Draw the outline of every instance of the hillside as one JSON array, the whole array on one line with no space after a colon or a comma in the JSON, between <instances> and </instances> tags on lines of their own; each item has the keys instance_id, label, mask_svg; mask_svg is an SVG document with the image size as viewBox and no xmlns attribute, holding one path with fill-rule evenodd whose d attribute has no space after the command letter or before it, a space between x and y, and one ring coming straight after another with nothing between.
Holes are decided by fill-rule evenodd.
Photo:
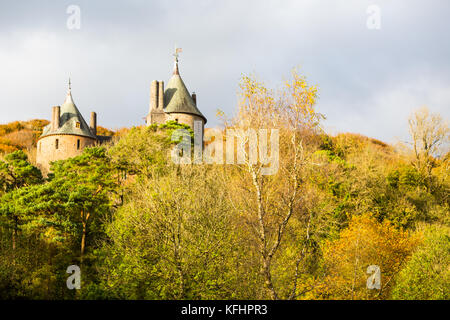
<instances>
[{"instance_id":1,"label":"hillside","mask_svg":"<svg viewBox=\"0 0 450 320\"><path fill-rule=\"evenodd\" d=\"M174 130L190 128L187 124L170 121L157 125L123 128L114 132L99 128L99 134L111 133L118 137L110 143L87 148L78 156L50 163L52 174L44 178L30 155L21 150L5 155L0 161L0 299L62 299L211 300L217 299L264 300L273 299L330 300L449 299L450 231L450 169L448 155L447 143L449 130L444 121L422 109L414 112L409 121L415 150L406 145L401 148L355 133L341 133L331 137L320 129L321 115L315 112L316 90L296 74L284 91L276 94L251 78L243 78L237 115L227 120L223 130L205 144L203 161L195 162L195 148L184 138L174 141ZM34 145L45 122L41 119L28 122L15 122L1 127L7 146L35 151ZM82 285L78 291L67 290L67 266L82 266ZM249 136L260 128L270 128L270 149L266 131L258 131L256 139ZM438 140L444 148L429 148ZM190 130L186 137L192 137L194 133Z\"/></svg>"}]
</instances>

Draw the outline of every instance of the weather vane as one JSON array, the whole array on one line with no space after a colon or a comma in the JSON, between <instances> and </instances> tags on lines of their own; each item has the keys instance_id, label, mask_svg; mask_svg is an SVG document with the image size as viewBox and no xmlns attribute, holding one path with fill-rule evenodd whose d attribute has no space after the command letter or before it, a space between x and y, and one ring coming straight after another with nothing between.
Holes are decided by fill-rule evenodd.
<instances>
[{"instance_id":1,"label":"weather vane","mask_svg":"<svg viewBox=\"0 0 450 320\"><path fill-rule=\"evenodd\" d=\"M175 58L175 59L178 63L179 52L180 53L182 52L182 48L177 48L175 45L175 53L173 54Z\"/></svg>"},{"instance_id":2,"label":"weather vane","mask_svg":"<svg viewBox=\"0 0 450 320\"><path fill-rule=\"evenodd\" d=\"M69 83L68 81L69 89L70 91L71 89L71 80L69 76Z\"/></svg>"}]
</instances>

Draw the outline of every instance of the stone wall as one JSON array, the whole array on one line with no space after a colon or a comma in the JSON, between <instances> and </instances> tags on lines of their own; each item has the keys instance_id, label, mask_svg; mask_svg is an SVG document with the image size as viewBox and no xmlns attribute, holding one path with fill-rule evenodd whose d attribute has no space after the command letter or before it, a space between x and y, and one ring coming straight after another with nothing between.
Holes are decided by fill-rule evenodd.
<instances>
[{"instance_id":1,"label":"stone wall","mask_svg":"<svg viewBox=\"0 0 450 320\"><path fill-rule=\"evenodd\" d=\"M49 135L51 136L46 136L38 140L36 160L37 166L46 177L50 170L50 162L58 160L63 160L77 156L82 153L84 148L96 144L97 140L91 138L73 135ZM58 149L56 149L56 140L58 140ZM78 146L78 140L79 142L79 149Z\"/></svg>"},{"instance_id":2,"label":"stone wall","mask_svg":"<svg viewBox=\"0 0 450 320\"><path fill-rule=\"evenodd\" d=\"M190 126L193 131L194 129L194 121L201 121L202 123L202 135L203 137L204 129L204 119L198 116L189 114L179 113L171 113L166 115L166 121L173 120L174 120L180 123L189 125Z\"/></svg>"},{"instance_id":3,"label":"stone wall","mask_svg":"<svg viewBox=\"0 0 450 320\"><path fill-rule=\"evenodd\" d=\"M147 126L149 126L153 124L162 124L166 122L166 113L163 111L159 109L154 109L152 110L151 110L147 118Z\"/></svg>"}]
</instances>

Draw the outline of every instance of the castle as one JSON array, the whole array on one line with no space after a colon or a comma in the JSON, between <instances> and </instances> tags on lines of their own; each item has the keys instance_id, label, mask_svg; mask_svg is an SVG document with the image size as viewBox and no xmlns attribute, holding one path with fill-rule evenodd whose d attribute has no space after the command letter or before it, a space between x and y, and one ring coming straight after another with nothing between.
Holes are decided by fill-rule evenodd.
<instances>
[{"instance_id":1,"label":"castle","mask_svg":"<svg viewBox=\"0 0 450 320\"><path fill-rule=\"evenodd\" d=\"M74 102L71 92L71 85L69 79L69 86L66 98L64 102L61 106L54 106L52 109L52 118L50 124L44 127L42 135L38 138L37 147L36 160L37 166L42 172L45 177L50 172L50 163L58 160L62 160L80 155L85 147L92 146L111 139L107 137L97 135L97 116L95 112L91 112L90 123L89 127Z\"/></svg>"},{"instance_id":2,"label":"castle","mask_svg":"<svg viewBox=\"0 0 450 320\"><path fill-rule=\"evenodd\" d=\"M85 147L93 146L108 141L111 137L97 135L97 116L96 112L91 112L89 127L74 102L71 91L71 84L69 79L69 86L66 98L62 105L53 107L51 120L50 124L44 127L42 135L38 138L37 147L36 162L45 177L50 171L50 163L59 160L63 160L80 155ZM203 138L204 126L207 120L198 109L195 93L190 94L180 76L178 64L178 53L180 49L176 49L173 74L165 90L163 81L152 81L150 91L150 103L149 112L146 118L146 125L161 124L171 120L188 125L194 130L194 121L200 121Z\"/></svg>"},{"instance_id":3,"label":"castle","mask_svg":"<svg viewBox=\"0 0 450 320\"><path fill-rule=\"evenodd\" d=\"M189 125L194 130L194 121L201 121L202 135L203 137L204 126L207 120L199 110L197 107L197 98L195 93L190 94L185 85L179 73L178 60L178 48L174 54L175 58L173 74L167 85L167 87L164 91L164 82L155 80L151 82L150 99L150 108L149 113L146 118L146 122L148 126L154 124L160 124L170 120Z\"/></svg>"}]
</instances>

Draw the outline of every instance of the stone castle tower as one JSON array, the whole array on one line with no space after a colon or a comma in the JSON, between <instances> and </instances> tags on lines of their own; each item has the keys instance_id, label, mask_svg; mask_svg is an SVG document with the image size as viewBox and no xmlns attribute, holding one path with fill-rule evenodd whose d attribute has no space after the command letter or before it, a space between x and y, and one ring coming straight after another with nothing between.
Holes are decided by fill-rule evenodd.
<instances>
[{"instance_id":1,"label":"stone castle tower","mask_svg":"<svg viewBox=\"0 0 450 320\"><path fill-rule=\"evenodd\" d=\"M173 74L164 90L164 81L152 81L150 92L150 104L149 113L146 118L147 126L164 123L171 120L188 125L194 130L194 121L201 121L202 135L203 137L204 127L207 120L197 107L197 99L195 93L190 94L183 81L180 76L178 64L178 53L182 49L176 49Z\"/></svg>"},{"instance_id":2,"label":"stone castle tower","mask_svg":"<svg viewBox=\"0 0 450 320\"><path fill-rule=\"evenodd\" d=\"M53 107L51 123L44 128L42 135L38 138L36 162L45 177L50 172L50 163L59 160L63 160L80 155L85 147L93 146L109 140L112 138L97 135L97 116L95 112L91 112L90 125L88 126L75 104L71 92L70 79L67 97L62 105ZM176 49L173 75L169 81L166 89L164 89L164 82L155 80L151 82L150 109L146 119L147 126L154 124L162 124L171 120L188 125L194 130L194 122L198 121L201 125L201 136L203 141L204 126L207 120L197 107L197 101L195 93L190 94L180 76L178 65L178 54L182 49Z\"/></svg>"},{"instance_id":3,"label":"stone castle tower","mask_svg":"<svg viewBox=\"0 0 450 320\"><path fill-rule=\"evenodd\" d=\"M52 118L50 124L44 127L42 135L38 138L36 159L37 165L41 170L44 176L47 176L50 170L50 162L54 161L67 159L81 154L84 148L109 139L108 137L97 136L97 116L95 112L91 112L90 125L88 126L75 104L72 97L71 91L70 80L69 81L69 89L64 103L60 106L53 107L52 114Z\"/></svg>"}]
</instances>

